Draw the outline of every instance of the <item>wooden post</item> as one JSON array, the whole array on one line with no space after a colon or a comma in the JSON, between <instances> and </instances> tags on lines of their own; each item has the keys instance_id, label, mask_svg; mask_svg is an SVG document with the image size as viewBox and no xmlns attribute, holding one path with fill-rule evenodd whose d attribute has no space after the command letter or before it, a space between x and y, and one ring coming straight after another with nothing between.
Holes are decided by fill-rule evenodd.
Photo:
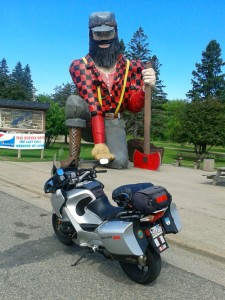
<instances>
[{"instance_id":1,"label":"wooden post","mask_svg":"<svg viewBox=\"0 0 225 300\"><path fill-rule=\"evenodd\" d=\"M45 158L44 157L44 149L41 149L41 159Z\"/></svg>"}]
</instances>

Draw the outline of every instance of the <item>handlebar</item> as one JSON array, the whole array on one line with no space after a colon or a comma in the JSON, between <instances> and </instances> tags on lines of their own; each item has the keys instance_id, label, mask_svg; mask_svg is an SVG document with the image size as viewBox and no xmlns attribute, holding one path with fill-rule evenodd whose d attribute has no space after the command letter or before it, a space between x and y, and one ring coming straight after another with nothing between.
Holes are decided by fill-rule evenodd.
<instances>
[{"instance_id":1,"label":"handlebar","mask_svg":"<svg viewBox=\"0 0 225 300\"><path fill-rule=\"evenodd\" d=\"M96 168L94 167L90 169L86 169L78 170L77 174L77 178L76 176L78 182L82 182L85 178L88 179L93 179L97 177L96 174L99 173L105 173L108 171L106 170L96 170ZM80 170L83 173L80 175L79 175Z\"/></svg>"},{"instance_id":2,"label":"handlebar","mask_svg":"<svg viewBox=\"0 0 225 300\"><path fill-rule=\"evenodd\" d=\"M71 186L75 186L79 183L87 179L87 180L91 180L96 178L97 177L96 173L105 173L108 171L106 170L96 170L96 167L92 167L94 168L76 170L75 168L74 171L68 170L58 170L46 183L44 187L45 194L46 193L54 193L56 190L65 188Z\"/></svg>"}]
</instances>

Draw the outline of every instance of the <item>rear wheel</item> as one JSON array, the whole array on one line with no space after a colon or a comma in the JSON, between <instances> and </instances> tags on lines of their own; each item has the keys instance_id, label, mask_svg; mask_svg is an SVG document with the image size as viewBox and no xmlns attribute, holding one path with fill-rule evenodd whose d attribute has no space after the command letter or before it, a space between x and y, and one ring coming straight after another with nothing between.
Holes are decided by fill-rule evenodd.
<instances>
[{"instance_id":1,"label":"rear wheel","mask_svg":"<svg viewBox=\"0 0 225 300\"><path fill-rule=\"evenodd\" d=\"M59 217L55 214L53 214L52 217L52 225L55 233L57 237L60 242L66 245L72 245L73 243L72 238L76 236L76 232L73 226L70 222L62 222Z\"/></svg>"},{"instance_id":2,"label":"rear wheel","mask_svg":"<svg viewBox=\"0 0 225 300\"><path fill-rule=\"evenodd\" d=\"M159 276L161 269L161 259L160 255L155 252L151 247L148 247L145 254L146 256L146 264L145 266L133 264L131 264L123 262L119 262L121 267L126 274L129 278L137 283L144 284L148 284L154 281Z\"/></svg>"}]
</instances>

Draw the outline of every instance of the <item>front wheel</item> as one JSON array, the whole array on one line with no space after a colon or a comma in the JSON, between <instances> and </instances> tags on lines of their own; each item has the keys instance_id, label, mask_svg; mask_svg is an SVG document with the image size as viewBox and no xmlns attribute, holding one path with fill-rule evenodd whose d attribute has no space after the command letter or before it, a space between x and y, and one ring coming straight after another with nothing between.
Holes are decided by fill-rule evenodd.
<instances>
[{"instance_id":1,"label":"front wheel","mask_svg":"<svg viewBox=\"0 0 225 300\"><path fill-rule=\"evenodd\" d=\"M72 245L73 243L72 238L75 236L76 232L73 226L70 222L61 222L60 218L55 214L53 214L52 217L52 225L55 233L57 237L60 242L66 245Z\"/></svg>"},{"instance_id":2,"label":"front wheel","mask_svg":"<svg viewBox=\"0 0 225 300\"><path fill-rule=\"evenodd\" d=\"M121 267L126 274L129 278L137 283L142 284L148 284L154 281L159 276L161 269L161 258L159 254L154 251L151 247L147 247L145 255L146 255L146 265L144 266L122 262L119 262Z\"/></svg>"}]
</instances>

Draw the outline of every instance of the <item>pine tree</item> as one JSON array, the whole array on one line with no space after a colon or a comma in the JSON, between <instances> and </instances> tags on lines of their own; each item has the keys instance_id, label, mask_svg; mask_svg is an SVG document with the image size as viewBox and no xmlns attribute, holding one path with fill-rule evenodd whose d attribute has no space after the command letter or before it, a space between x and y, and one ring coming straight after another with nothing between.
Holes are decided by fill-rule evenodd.
<instances>
[{"instance_id":1,"label":"pine tree","mask_svg":"<svg viewBox=\"0 0 225 300\"><path fill-rule=\"evenodd\" d=\"M21 62L19 60L16 65L12 72L11 76L12 80L13 83L18 84L23 84L23 70Z\"/></svg>"},{"instance_id":2,"label":"pine tree","mask_svg":"<svg viewBox=\"0 0 225 300\"><path fill-rule=\"evenodd\" d=\"M52 96L52 97L54 100L54 101L59 103L59 105L64 107L67 99L69 96L77 93L76 87L74 83L68 83L64 84L63 82L62 86L56 86L54 89L55 93Z\"/></svg>"},{"instance_id":3,"label":"pine tree","mask_svg":"<svg viewBox=\"0 0 225 300\"><path fill-rule=\"evenodd\" d=\"M157 102L161 104L164 104L166 101L167 103L167 93L166 93L162 90L166 87L163 84L162 80L160 80L160 68L162 65L159 61L156 55L153 55L151 60L153 65L153 67L156 73L156 83L155 87L153 91L152 100Z\"/></svg>"},{"instance_id":4,"label":"pine tree","mask_svg":"<svg viewBox=\"0 0 225 300\"><path fill-rule=\"evenodd\" d=\"M31 77L31 71L29 65L27 64L23 70L23 81L22 85L24 86L26 93L26 100L28 101L32 101L34 100L34 96L36 89L34 88L33 81Z\"/></svg>"},{"instance_id":5,"label":"pine tree","mask_svg":"<svg viewBox=\"0 0 225 300\"><path fill-rule=\"evenodd\" d=\"M148 37L144 33L144 31L141 26L133 35L132 39L128 44L125 52L125 56L129 59L140 60L144 63L152 61L153 67L156 73L156 84L155 89L152 90L152 114L151 131L154 136L161 136L164 126L162 121L163 117L163 110L162 105L166 100L166 95L163 91L164 86L159 78L161 65L158 60L157 56L155 55L151 58L151 52L149 49L149 44L147 41ZM127 132L135 137L139 135L143 137L143 121L144 115L143 111L136 114L133 114L126 112L125 116L127 129Z\"/></svg>"},{"instance_id":6,"label":"pine tree","mask_svg":"<svg viewBox=\"0 0 225 300\"><path fill-rule=\"evenodd\" d=\"M10 82L9 73L9 71L6 59L4 57L0 63L0 98L8 98Z\"/></svg>"},{"instance_id":7,"label":"pine tree","mask_svg":"<svg viewBox=\"0 0 225 300\"><path fill-rule=\"evenodd\" d=\"M142 27L138 27L140 28L134 33L132 38L125 49L124 54L128 59L133 60L142 60L143 63L151 60L151 56L150 55L151 53L149 49L149 44L146 42L147 38ZM144 115L142 110L141 112L134 114L127 111L126 112L123 118L127 121L126 122L127 133L132 135L135 137L139 136L143 136L143 125Z\"/></svg>"},{"instance_id":8,"label":"pine tree","mask_svg":"<svg viewBox=\"0 0 225 300\"><path fill-rule=\"evenodd\" d=\"M160 67L162 66L159 61L156 55L154 55L151 60L155 71L156 73L156 83L155 87L152 91L152 118L151 122L152 126L151 125L152 129L151 131L152 137L163 137L163 135L165 127L165 117L166 119L165 112L163 106L167 101L167 95L163 90L164 86L162 80L160 80Z\"/></svg>"},{"instance_id":9,"label":"pine tree","mask_svg":"<svg viewBox=\"0 0 225 300\"><path fill-rule=\"evenodd\" d=\"M34 97L36 90L33 84L33 81L31 77L31 72L30 68L28 64L23 69L21 62L18 62L12 72L13 73L10 73L8 67L7 62L5 58L4 57L0 63L0 98L29 101L34 101Z\"/></svg>"},{"instance_id":10,"label":"pine tree","mask_svg":"<svg viewBox=\"0 0 225 300\"><path fill-rule=\"evenodd\" d=\"M225 116L224 112L225 100L225 74L222 74L222 68L225 64L221 57L221 49L219 44L215 40L211 40L207 46L205 51L202 52L202 56L201 63L196 63L196 71L192 72L193 77L192 82L193 88L187 93L187 97L192 101L185 105L183 112L179 115L180 121L180 129L177 138L178 142L188 142L194 144L196 155L201 155L207 153L207 146L224 145L225 138L224 129Z\"/></svg>"},{"instance_id":11,"label":"pine tree","mask_svg":"<svg viewBox=\"0 0 225 300\"><path fill-rule=\"evenodd\" d=\"M10 95L11 99L18 100L27 100L25 87L24 86L24 74L21 62L18 62L12 72L11 77L11 91Z\"/></svg>"},{"instance_id":12,"label":"pine tree","mask_svg":"<svg viewBox=\"0 0 225 300\"><path fill-rule=\"evenodd\" d=\"M144 33L144 31L142 27L138 27L140 28L134 33L132 38L130 42L129 42L127 46L128 50L125 53L126 57L129 59L137 60L141 60L144 64L145 63L151 60L151 52L149 49L149 45L147 41L148 37Z\"/></svg>"},{"instance_id":13,"label":"pine tree","mask_svg":"<svg viewBox=\"0 0 225 300\"><path fill-rule=\"evenodd\" d=\"M123 54L126 52L126 47L122 38L120 41L120 53Z\"/></svg>"},{"instance_id":14,"label":"pine tree","mask_svg":"<svg viewBox=\"0 0 225 300\"><path fill-rule=\"evenodd\" d=\"M31 77L31 72L30 68L28 64L23 69L21 62L18 62L12 72L11 77L11 90L10 95L11 99L17 100L30 101L34 101L34 95L36 90L33 84L33 81Z\"/></svg>"},{"instance_id":15,"label":"pine tree","mask_svg":"<svg viewBox=\"0 0 225 300\"><path fill-rule=\"evenodd\" d=\"M195 63L196 71L193 71L192 74L194 78L192 80L192 89L187 93L187 97L192 101L199 100L203 100L209 96L214 97L221 101L225 101L225 74L222 74L222 68L225 64L225 63L221 57L221 49L219 43L215 40L211 40L207 46L205 51L202 52L202 56L201 63Z\"/></svg>"}]
</instances>

